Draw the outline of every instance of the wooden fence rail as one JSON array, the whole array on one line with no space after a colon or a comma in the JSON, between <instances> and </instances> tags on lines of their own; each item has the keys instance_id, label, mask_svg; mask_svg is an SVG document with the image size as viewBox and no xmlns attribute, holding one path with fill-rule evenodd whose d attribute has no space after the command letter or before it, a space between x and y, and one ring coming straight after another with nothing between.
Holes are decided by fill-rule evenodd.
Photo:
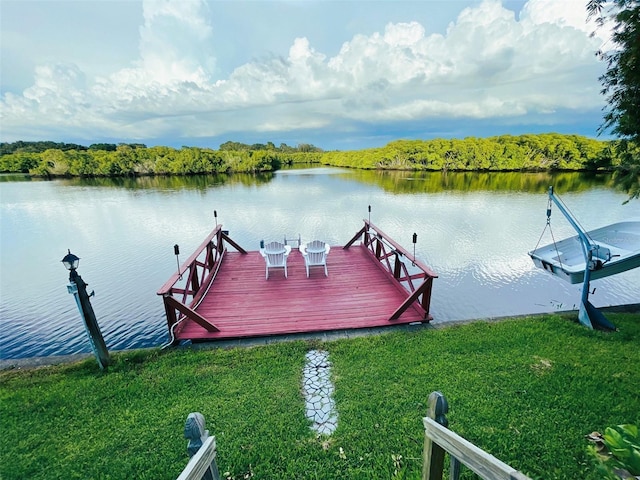
<instances>
[{"instance_id":1,"label":"wooden fence rail","mask_svg":"<svg viewBox=\"0 0 640 480\"><path fill-rule=\"evenodd\" d=\"M404 311L417 302L425 320L430 320L430 305L433 281L438 276L431 269L418 260L410 253L368 220L365 219L363 228L358 231L355 235L343 248L347 249L359 239L363 239L362 244L379 263L382 268L403 288L411 294L396 310L390 317L390 321L397 320ZM413 272L409 271L410 267Z\"/></svg>"},{"instance_id":2,"label":"wooden fence rail","mask_svg":"<svg viewBox=\"0 0 640 480\"><path fill-rule=\"evenodd\" d=\"M445 453L449 453L451 457L450 480L458 480L461 464L466 466L482 478L488 480L531 480L527 476L511 467L458 435L447 428L447 420L445 415L448 410L448 404L444 396L439 392L434 392L429 396L427 416L423 420L425 431L422 480L442 480L443 476Z\"/></svg>"},{"instance_id":3,"label":"wooden fence rail","mask_svg":"<svg viewBox=\"0 0 640 480\"><path fill-rule=\"evenodd\" d=\"M197 313L195 309L208 290L218 271L226 251L226 244L230 245L242 254L248 253L229 237L227 232L222 229L222 225L219 223L196 250L179 268L157 293L163 298L169 331L183 318L188 318L199 324L208 331L213 332L219 330L215 325Z\"/></svg>"},{"instance_id":4,"label":"wooden fence rail","mask_svg":"<svg viewBox=\"0 0 640 480\"><path fill-rule=\"evenodd\" d=\"M445 454L449 452L451 456L449 480L459 480L461 465L466 466L484 480L532 480L521 472L516 470L448 429L446 415L448 411L448 404L444 396L439 392L434 392L429 396L427 416L423 418L425 433L424 442L422 480L443 480ZM190 439L187 450L192 457L177 480L220 480L216 459L216 440L205 428L205 420L202 414L195 412L187 417L184 436Z\"/></svg>"},{"instance_id":5,"label":"wooden fence rail","mask_svg":"<svg viewBox=\"0 0 640 480\"><path fill-rule=\"evenodd\" d=\"M188 415L185 425L184 435L189 441L187 448L189 454L191 458L184 470L177 478L177 480L220 480L220 477L216 462L216 455L217 453L215 436L209 436L209 432L205 428L205 420L203 415L198 412L193 412Z\"/></svg>"}]
</instances>

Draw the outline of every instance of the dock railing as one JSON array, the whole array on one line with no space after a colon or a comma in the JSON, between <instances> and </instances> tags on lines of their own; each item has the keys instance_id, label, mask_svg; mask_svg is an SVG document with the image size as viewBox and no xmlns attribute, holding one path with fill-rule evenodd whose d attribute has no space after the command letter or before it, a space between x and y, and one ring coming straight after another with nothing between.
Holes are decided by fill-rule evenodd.
<instances>
[{"instance_id":1,"label":"dock railing","mask_svg":"<svg viewBox=\"0 0 640 480\"><path fill-rule=\"evenodd\" d=\"M430 305L433 283L433 279L438 277L431 269L418 260L409 252L365 218L364 225L343 248L348 249L357 241L362 238L362 244L379 263L383 270L387 272L403 290L409 293L409 297L402 303L390 317L390 321L397 320L403 312L413 305L419 308L425 320L431 320L430 311Z\"/></svg>"},{"instance_id":2,"label":"dock railing","mask_svg":"<svg viewBox=\"0 0 640 480\"><path fill-rule=\"evenodd\" d=\"M172 332L175 325L185 318L189 318L211 332L220 331L215 325L194 311L210 287L218 271L226 251L226 244L230 245L242 254L248 253L229 237L227 231L222 230L222 225L219 223L190 257L186 260L157 293L163 298L169 331Z\"/></svg>"},{"instance_id":3,"label":"dock railing","mask_svg":"<svg viewBox=\"0 0 640 480\"><path fill-rule=\"evenodd\" d=\"M482 479L489 480L531 480L530 478L506 464L447 428L448 424L446 417L448 410L448 404L443 394L439 392L433 392L429 395L427 416L423 418L425 433L423 455L423 465L422 480L443 480L445 454L449 453L451 457L449 480L459 480L461 465L465 465Z\"/></svg>"}]
</instances>

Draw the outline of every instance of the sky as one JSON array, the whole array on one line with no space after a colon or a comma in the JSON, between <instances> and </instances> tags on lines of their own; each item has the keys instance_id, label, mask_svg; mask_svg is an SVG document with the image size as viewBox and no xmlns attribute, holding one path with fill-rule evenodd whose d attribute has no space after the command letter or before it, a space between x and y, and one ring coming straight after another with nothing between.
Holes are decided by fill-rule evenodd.
<instances>
[{"instance_id":1,"label":"sky","mask_svg":"<svg viewBox=\"0 0 640 480\"><path fill-rule=\"evenodd\" d=\"M329 151L379 147L398 139L458 138L554 132L596 137L605 105L599 80L606 66L594 53L611 48L607 30L587 21L585 0L284 0L71 0L0 0L0 142L51 140L89 145L93 143L143 143L148 145L217 147L227 141L296 145L309 143Z\"/></svg>"}]
</instances>

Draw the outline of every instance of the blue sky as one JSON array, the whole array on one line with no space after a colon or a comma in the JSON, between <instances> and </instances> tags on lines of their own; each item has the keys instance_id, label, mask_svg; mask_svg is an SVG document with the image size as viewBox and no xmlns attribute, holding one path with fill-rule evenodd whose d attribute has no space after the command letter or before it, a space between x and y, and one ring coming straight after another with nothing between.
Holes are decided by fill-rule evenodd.
<instances>
[{"instance_id":1,"label":"blue sky","mask_svg":"<svg viewBox=\"0 0 640 480\"><path fill-rule=\"evenodd\" d=\"M347 150L381 146L395 139L463 138L469 136L554 132L596 136L605 103L598 78L606 66L594 56L598 49L610 46L605 29L597 30L586 18L585 0L414 0L410 1L238 0L219 1L159 0L0 0L0 52L1 56L0 141L49 140L89 144L99 142L133 142L153 145L218 147L222 142L313 144L325 149Z\"/></svg>"}]
</instances>

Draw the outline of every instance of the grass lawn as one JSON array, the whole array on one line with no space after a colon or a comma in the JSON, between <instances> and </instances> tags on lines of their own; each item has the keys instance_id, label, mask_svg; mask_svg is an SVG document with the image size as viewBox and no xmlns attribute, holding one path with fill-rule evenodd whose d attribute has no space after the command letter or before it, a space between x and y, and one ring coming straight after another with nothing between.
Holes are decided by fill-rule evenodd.
<instances>
[{"instance_id":1,"label":"grass lawn","mask_svg":"<svg viewBox=\"0 0 640 480\"><path fill-rule=\"evenodd\" d=\"M188 413L198 411L204 414L209 431L217 437L219 470L231 479L420 479L423 436L422 420L430 392L439 390L449 399L449 428L534 479L598 479L587 451L586 433L623 423L640 423L640 314L611 314L607 315L620 329L615 334L591 331L558 314L491 323L481 322L438 329L426 329L330 342L294 342L251 348L122 352L111 355L114 363L106 372L100 371L94 359L62 366L0 372L0 479L171 479L177 477L188 461L183 429ZM305 416L300 384L307 351L313 348L329 351L339 419L337 429L330 437L314 435ZM472 478L467 470L462 478Z\"/></svg>"}]
</instances>

